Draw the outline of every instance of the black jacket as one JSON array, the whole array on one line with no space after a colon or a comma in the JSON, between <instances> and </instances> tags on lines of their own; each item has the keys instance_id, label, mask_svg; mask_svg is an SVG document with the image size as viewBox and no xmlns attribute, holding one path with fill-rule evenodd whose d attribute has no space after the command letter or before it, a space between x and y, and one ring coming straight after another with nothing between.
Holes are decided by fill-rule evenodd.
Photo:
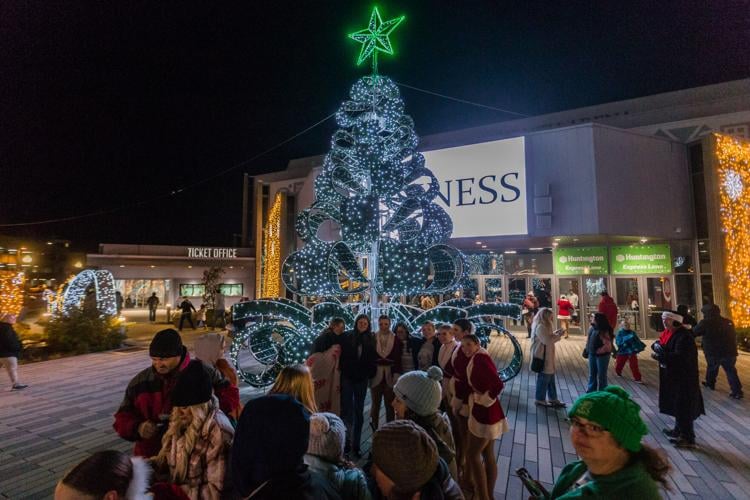
<instances>
[{"instance_id":1,"label":"black jacket","mask_svg":"<svg viewBox=\"0 0 750 500\"><path fill-rule=\"evenodd\" d=\"M342 377L352 381L360 382L374 377L377 367L376 363L377 355L374 336L372 332L358 333L352 330L345 333L341 340L342 352L340 360L340 369Z\"/></svg>"},{"instance_id":2,"label":"black jacket","mask_svg":"<svg viewBox=\"0 0 750 500\"><path fill-rule=\"evenodd\" d=\"M418 354L421 348L427 341L424 337L418 337L410 336L408 342L414 362L415 369L419 370ZM441 345L436 335L432 338L433 349L433 356L431 366L439 366L438 357Z\"/></svg>"},{"instance_id":3,"label":"black jacket","mask_svg":"<svg viewBox=\"0 0 750 500\"><path fill-rule=\"evenodd\" d=\"M190 314L192 310L193 311L197 311L193 305L190 301L186 300L183 300L179 306L180 310L181 308L182 314Z\"/></svg>"},{"instance_id":4,"label":"black jacket","mask_svg":"<svg viewBox=\"0 0 750 500\"><path fill-rule=\"evenodd\" d=\"M659 376L659 409L661 413L673 416L682 416L694 419L704 413L704 406L699 384L699 376L697 350L693 335L685 328L681 327L675 331L666 344L661 346L662 350L658 358L660 363Z\"/></svg>"},{"instance_id":5,"label":"black jacket","mask_svg":"<svg viewBox=\"0 0 750 500\"><path fill-rule=\"evenodd\" d=\"M704 306L703 310L705 317L692 329L694 336L702 336L702 345L705 356L710 357L736 357L738 353L737 348L736 332L732 321L721 316L716 306Z\"/></svg>"},{"instance_id":6,"label":"black jacket","mask_svg":"<svg viewBox=\"0 0 750 500\"><path fill-rule=\"evenodd\" d=\"M22 347L18 337L13 327L10 323L0 322L0 357L19 357Z\"/></svg>"},{"instance_id":7,"label":"black jacket","mask_svg":"<svg viewBox=\"0 0 750 500\"><path fill-rule=\"evenodd\" d=\"M316 337L313 343L313 353L320 353L326 351L335 345L341 345L344 338L345 338L345 334L337 335L328 328L327 328Z\"/></svg>"}]
</instances>

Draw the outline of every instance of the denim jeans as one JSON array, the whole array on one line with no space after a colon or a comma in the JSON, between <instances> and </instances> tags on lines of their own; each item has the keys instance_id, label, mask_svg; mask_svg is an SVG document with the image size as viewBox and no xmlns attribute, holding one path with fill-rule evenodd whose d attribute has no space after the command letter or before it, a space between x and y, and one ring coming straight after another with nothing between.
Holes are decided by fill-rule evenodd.
<instances>
[{"instance_id":1,"label":"denim jeans","mask_svg":"<svg viewBox=\"0 0 750 500\"><path fill-rule=\"evenodd\" d=\"M610 354L597 356L598 355L590 354L588 359L589 365L589 378L587 390L588 393L604 389L607 385L607 370L610 357Z\"/></svg>"},{"instance_id":2,"label":"denim jeans","mask_svg":"<svg viewBox=\"0 0 750 500\"><path fill-rule=\"evenodd\" d=\"M720 365L724 369L730 388L732 394L736 394L742 392L742 386L739 379L736 368L736 356L722 357L710 356L706 355L707 366L705 379L707 384L713 387L715 384L718 374Z\"/></svg>"},{"instance_id":3,"label":"denim jeans","mask_svg":"<svg viewBox=\"0 0 750 500\"><path fill-rule=\"evenodd\" d=\"M347 442L351 443L351 449L358 452L360 449L360 445L362 430L364 419L364 407L368 384L368 380L356 381L341 377L341 417L345 424L347 433Z\"/></svg>"},{"instance_id":4,"label":"denim jeans","mask_svg":"<svg viewBox=\"0 0 750 500\"><path fill-rule=\"evenodd\" d=\"M545 392L547 396L547 400L552 401L558 400L556 391L555 374L551 374L537 373L535 399L538 401L545 401Z\"/></svg>"}]
</instances>

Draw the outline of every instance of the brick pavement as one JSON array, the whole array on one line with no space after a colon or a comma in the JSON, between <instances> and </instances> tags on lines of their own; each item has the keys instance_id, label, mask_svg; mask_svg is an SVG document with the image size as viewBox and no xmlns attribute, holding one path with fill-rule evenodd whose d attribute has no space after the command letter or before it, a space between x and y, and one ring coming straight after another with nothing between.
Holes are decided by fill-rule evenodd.
<instances>
[{"instance_id":1,"label":"brick pavement","mask_svg":"<svg viewBox=\"0 0 750 500\"><path fill-rule=\"evenodd\" d=\"M24 499L51 498L55 483L66 470L92 452L104 449L130 450L132 444L122 440L111 429L112 417L128 381L139 369L148 365L147 350L93 354L25 365L20 368L23 380L31 386L22 392L11 392L6 378L0 374L0 498ZM750 498L750 420L747 401L730 400L725 378L721 375L715 392L703 391L708 414L697 421L696 428L700 449L692 451L674 449L658 429L672 424L672 419L657 413L657 366L644 352L640 362L646 385L633 384L626 367L626 377L616 377L610 363L610 381L623 385L641 405L651 433L646 441L665 450L674 466L670 479L674 491L667 498ZM562 411L534 407L534 375L525 370L507 385L501 399L512 429L496 442L499 474L495 492L495 498L526 499L520 482L511 472L523 466L549 486L566 463L576 459ZM570 402L585 391L587 365L580 355L582 340L573 338L558 343L558 385L561 399ZM741 378L750 384L750 356L742 354L738 363ZM502 357L507 351L505 343L494 339L490 350ZM259 392L245 386L241 390L243 401ZM365 425L365 438L370 439L370 429Z\"/></svg>"}]
</instances>

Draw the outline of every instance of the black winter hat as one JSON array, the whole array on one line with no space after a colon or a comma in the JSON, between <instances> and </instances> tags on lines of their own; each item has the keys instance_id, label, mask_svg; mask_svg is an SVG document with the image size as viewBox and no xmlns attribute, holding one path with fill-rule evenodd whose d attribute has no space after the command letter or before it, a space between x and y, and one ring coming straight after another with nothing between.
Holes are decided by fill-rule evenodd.
<instances>
[{"instance_id":1,"label":"black winter hat","mask_svg":"<svg viewBox=\"0 0 750 500\"><path fill-rule=\"evenodd\" d=\"M249 401L242 411L236 430L231 453L230 466L235 487L242 496L247 496L264 482L273 478L282 478L288 475L295 475L294 471L303 464L303 457L308 448L310 429L310 415L300 402L291 396L284 394L273 394Z\"/></svg>"},{"instance_id":2,"label":"black winter hat","mask_svg":"<svg viewBox=\"0 0 750 500\"><path fill-rule=\"evenodd\" d=\"M151 342L149 349L149 354L151 357L166 358L180 356L182 356L184 351L183 346L179 332L172 328L162 330L156 333Z\"/></svg>"},{"instance_id":3,"label":"black winter hat","mask_svg":"<svg viewBox=\"0 0 750 500\"><path fill-rule=\"evenodd\" d=\"M185 407L204 403L209 401L212 396L212 385L210 377L202 362L198 360L192 360L184 370L179 374L174 388L171 394L171 398L173 406L178 406Z\"/></svg>"}]
</instances>

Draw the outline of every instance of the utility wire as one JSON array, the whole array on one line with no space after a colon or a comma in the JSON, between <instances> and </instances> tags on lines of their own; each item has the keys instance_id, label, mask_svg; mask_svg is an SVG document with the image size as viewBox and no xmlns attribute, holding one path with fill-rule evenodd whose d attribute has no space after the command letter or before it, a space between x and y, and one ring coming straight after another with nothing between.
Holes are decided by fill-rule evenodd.
<instances>
[{"instance_id":1,"label":"utility wire","mask_svg":"<svg viewBox=\"0 0 750 500\"><path fill-rule=\"evenodd\" d=\"M181 193L194 188L207 182L244 166L290 142L320 125L334 116L334 112L306 128L271 147L243 161L194 182L147 200L143 200L120 206L72 216L26 222L0 224L0 228L41 225L75 220L104 215L149 204ZM399 86L434 96L464 104L522 117L529 117L530 115L525 114L458 98L420 88L399 82L394 82Z\"/></svg>"},{"instance_id":2,"label":"utility wire","mask_svg":"<svg viewBox=\"0 0 750 500\"><path fill-rule=\"evenodd\" d=\"M522 117L530 117L531 115L521 113L487 105L466 100L423 89L399 82L394 82L399 86L431 95L465 104L473 106L492 110Z\"/></svg>"},{"instance_id":3,"label":"utility wire","mask_svg":"<svg viewBox=\"0 0 750 500\"><path fill-rule=\"evenodd\" d=\"M120 211L137 207L179 194L185 191L196 187L216 178L224 175L236 169L247 165L257 159L281 147L313 129L333 117L336 113L332 113L319 121L286 139L267 149L241 162L226 168L220 171L191 183L150 199L139 201L105 210L100 210L83 214L59 218L27 222L0 224L0 228L39 225L68 221L109 214Z\"/></svg>"}]
</instances>

